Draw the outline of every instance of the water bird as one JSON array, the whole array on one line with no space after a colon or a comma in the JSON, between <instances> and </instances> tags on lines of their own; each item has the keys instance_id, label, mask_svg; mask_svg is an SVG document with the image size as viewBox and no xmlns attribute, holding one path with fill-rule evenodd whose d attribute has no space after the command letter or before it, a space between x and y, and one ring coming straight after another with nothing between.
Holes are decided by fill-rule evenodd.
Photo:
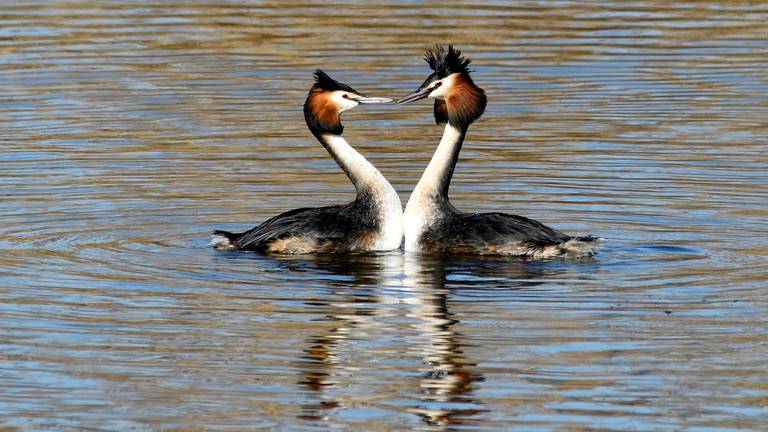
<instances>
[{"instance_id":1,"label":"water bird","mask_svg":"<svg viewBox=\"0 0 768 432\"><path fill-rule=\"evenodd\" d=\"M424 59L433 71L416 91L398 100L399 105L427 98L434 98L434 117L438 125L445 124L442 139L407 203L404 213L404 250L426 253L508 255L537 259L560 257L575 258L594 255L599 239L591 236L573 237L562 233L537 221L520 216L501 213L462 213L449 202L448 193L451 179L469 126L484 113L487 101L485 91L473 82L468 67L472 60L462 56L461 51L450 45L438 45L426 52Z\"/></svg>"},{"instance_id":2,"label":"water bird","mask_svg":"<svg viewBox=\"0 0 768 432\"><path fill-rule=\"evenodd\" d=\"M210 245L219 249L231 249L283 254L332 253L391 250L400 248L403 234L402 206L396 191L380 172L342 137L341 113L363 104L375 104L391 102L388 98L367 97L346 84L340 83L318 68L314 74L315 79L303 107L306 123L314 137L321 143L352 182L356 190L356 199L349 204L312 208L301 208L288 211L267 220L253 229L240 233L235 233L219 230L215 231Z\"/></svg>"}]
</instances>

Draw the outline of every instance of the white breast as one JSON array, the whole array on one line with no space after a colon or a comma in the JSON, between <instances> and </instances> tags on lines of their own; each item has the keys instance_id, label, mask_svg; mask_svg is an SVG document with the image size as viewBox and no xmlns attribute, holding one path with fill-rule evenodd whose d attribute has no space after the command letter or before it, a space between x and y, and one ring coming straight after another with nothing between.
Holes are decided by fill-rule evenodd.
<instances>
[{"instance_id":1,"label":"white breast","mask_svg":"<svg viewBox=\"0 0 768 432\"><path fill-rule=\"evenodd\" d=\"M382 225L379 235L371 249L380 251L387 250L398 249L402 243L403 235L403 211L400 199L393 187L388 182L383 188L384 190L377 193L376 199L376 203Z\"/></svg>"},{"instance_id":2,"label":"white breast","mask_svg":"<svg viewBox=\"0 0 768 432\"><path fill-rule=\"evenodd\" d=\"M362 249L380 251L398 249L402 243L403 233L403 213L401 201L394 188L370 162L350 146L343 137L336 135L324 135L323 139L328 149L335 157L339 164L349 176L359 194L364 192L372 194L375 209L382 224L374 240L367 244L359 245Z\"/></svg>"},{"instance_id":3,"label":"white breast","mask_svg":"<svg viewBox=\"0 0 768 432\"><path fill-rule=\"evenodd\" d=\"M447 185L450 180L450 174L463 138L463 132L447 123L441 141L407 203L404 215L404 247L406 251L420 251L419 242L424 232L432 226L441 214L440 209L436 204L436 198L447 189Z\"/></svg>"},{"instance_id":4,"label":"white breast","mask_svg":"<svg viewBox=\"0 0 768 432\"><path fill-rule=\"evenodd\" d=\"M437 209L433 201L427 197L421 196L416 197L412 195L407 204L403 217L404 229L403 228L404 238L404 251L416 252L420 250L419 242L424 232L432 226L436 218Z\"/></svg>"}]
</instances>

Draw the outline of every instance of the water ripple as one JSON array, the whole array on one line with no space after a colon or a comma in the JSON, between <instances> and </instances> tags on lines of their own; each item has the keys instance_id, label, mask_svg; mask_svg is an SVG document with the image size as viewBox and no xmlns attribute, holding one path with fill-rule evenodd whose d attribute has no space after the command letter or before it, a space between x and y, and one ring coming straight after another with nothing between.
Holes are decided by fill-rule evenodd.
<instances>
[{"instance_id":1,"label":"water ripple","mask_svg":"<svg viewBox=\"0 0 768 432\"><path fill-rule=\"evenodd\" d=\"M326 429L627 429L764 429L765 312L766 166L768 8L758 2L473 2L448 5L444 2L298 2L126 1L109 3L24 1L4 5L0 14L0 87L2 217L0 223L0 360L0 428L140 430L205 428ZM434 42L455 42L473 59L474 79L489 93L488 111L470 130L452 186L452 202L461 209L519 213L575 234L595 234L606 239L597 258L580 262L424 257L398 252L340 257L275 257L211 251L206 244L212 228L244 229L299 204L321 206L350 200L354 190L305 128L300 106L316 66L370 94L395 97L411 92L426 76L422 50ZM382 170L406 200L441 134L427 105L364 107L345 114L345 136Z\"/></svg>"}]
</instances>

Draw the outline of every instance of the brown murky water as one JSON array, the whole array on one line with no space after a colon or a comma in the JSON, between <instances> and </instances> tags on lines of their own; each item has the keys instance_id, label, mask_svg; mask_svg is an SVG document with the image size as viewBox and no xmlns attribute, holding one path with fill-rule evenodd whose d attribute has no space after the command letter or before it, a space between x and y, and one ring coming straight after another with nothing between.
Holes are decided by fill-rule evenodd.
<instances>
[{"instance_id":1,"label":"brown murky water","mask_svg":"<svg viewBox=\"0 0 768 432\"><path fill-rule=\"evenodd\" d=\"M5 1L0 8L0 195L0 428L28 430L290 429L353 430L525 429L530 430L764 430L768 414L768 154L768 5L764 2L444 2L344 2L330 8L325 2L104 1ZM470 129L452 188L453 202L462 209L500 210L529 216L573 234L595 234L607 239L599 256L592 262L437 259L394 252L370 256L274 258L209 250L206 246L212 228L246 229L286 209L351 201L353 188L305 127L300 109L315 66L371 95L398 97L414 89L427 75L421 52L435 42L456 42L474 61L474 79L489 93L488 113ZM361 108L345 115L346 136L392 180L405 202L442 133L432 122L429 103Z\"/></svg>"}]
</instances>

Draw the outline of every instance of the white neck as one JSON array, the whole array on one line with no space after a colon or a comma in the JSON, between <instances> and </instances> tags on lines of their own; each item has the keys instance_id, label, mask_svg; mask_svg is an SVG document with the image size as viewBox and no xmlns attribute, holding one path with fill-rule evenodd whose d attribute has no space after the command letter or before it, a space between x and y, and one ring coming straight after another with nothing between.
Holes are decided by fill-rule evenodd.
<instances>
[{"instance_id":1,"label":"white neck","mask_svg":"<svg viewBox=\"0 0 768 432\"><path fill-rule=\"evenodd\" d=\"M404 214L405 250L418 250L417 244L422 234L438 216L437 212L441 209L435 204L441 199L446 199L451 179L466 132L447 124L446 125L442 138L433 156L408 201Z\"/></svg>"},{"instance_id":2,"label":"white neck","mask_svg":"<svg viewBox=\"0 0 768 432\"><path fill-rule=\"evenodd\" d=\"M379 171L363 156L357 151L340 135L324 134L321 139L327 150L346 174L354 186L358 194L369 192L379 189L387 190L392 188L391 186Z\"/></svg>"},{"instance_id":3,"label":"white neck","mask_svg":"<svg viewBox=\"0 0 768 432\"><path fill-rule=\"evenodd\" d=\"M401 244L403 227L402 220L402 205L396 191L379 170L357 151L340 135L322 134L321 141L327 150L346 174L354 186L358 195L368 195L372 198L383 224L380 237L375 241L374 250L389 250L398 248Z\"/></svg>"},{"instance_id":4,"label":"white neck","mask_svg":"<svg viewBox=\"0 0 768 432\"><path fill-rule=\"evenodd\" d=\"M454 169L464 138L464 132L447 123L442 138L426 169L425 170L411 196L415 197L423 195L432 196L447 196L448 190Z\"/></svg>"}]
</instances>

